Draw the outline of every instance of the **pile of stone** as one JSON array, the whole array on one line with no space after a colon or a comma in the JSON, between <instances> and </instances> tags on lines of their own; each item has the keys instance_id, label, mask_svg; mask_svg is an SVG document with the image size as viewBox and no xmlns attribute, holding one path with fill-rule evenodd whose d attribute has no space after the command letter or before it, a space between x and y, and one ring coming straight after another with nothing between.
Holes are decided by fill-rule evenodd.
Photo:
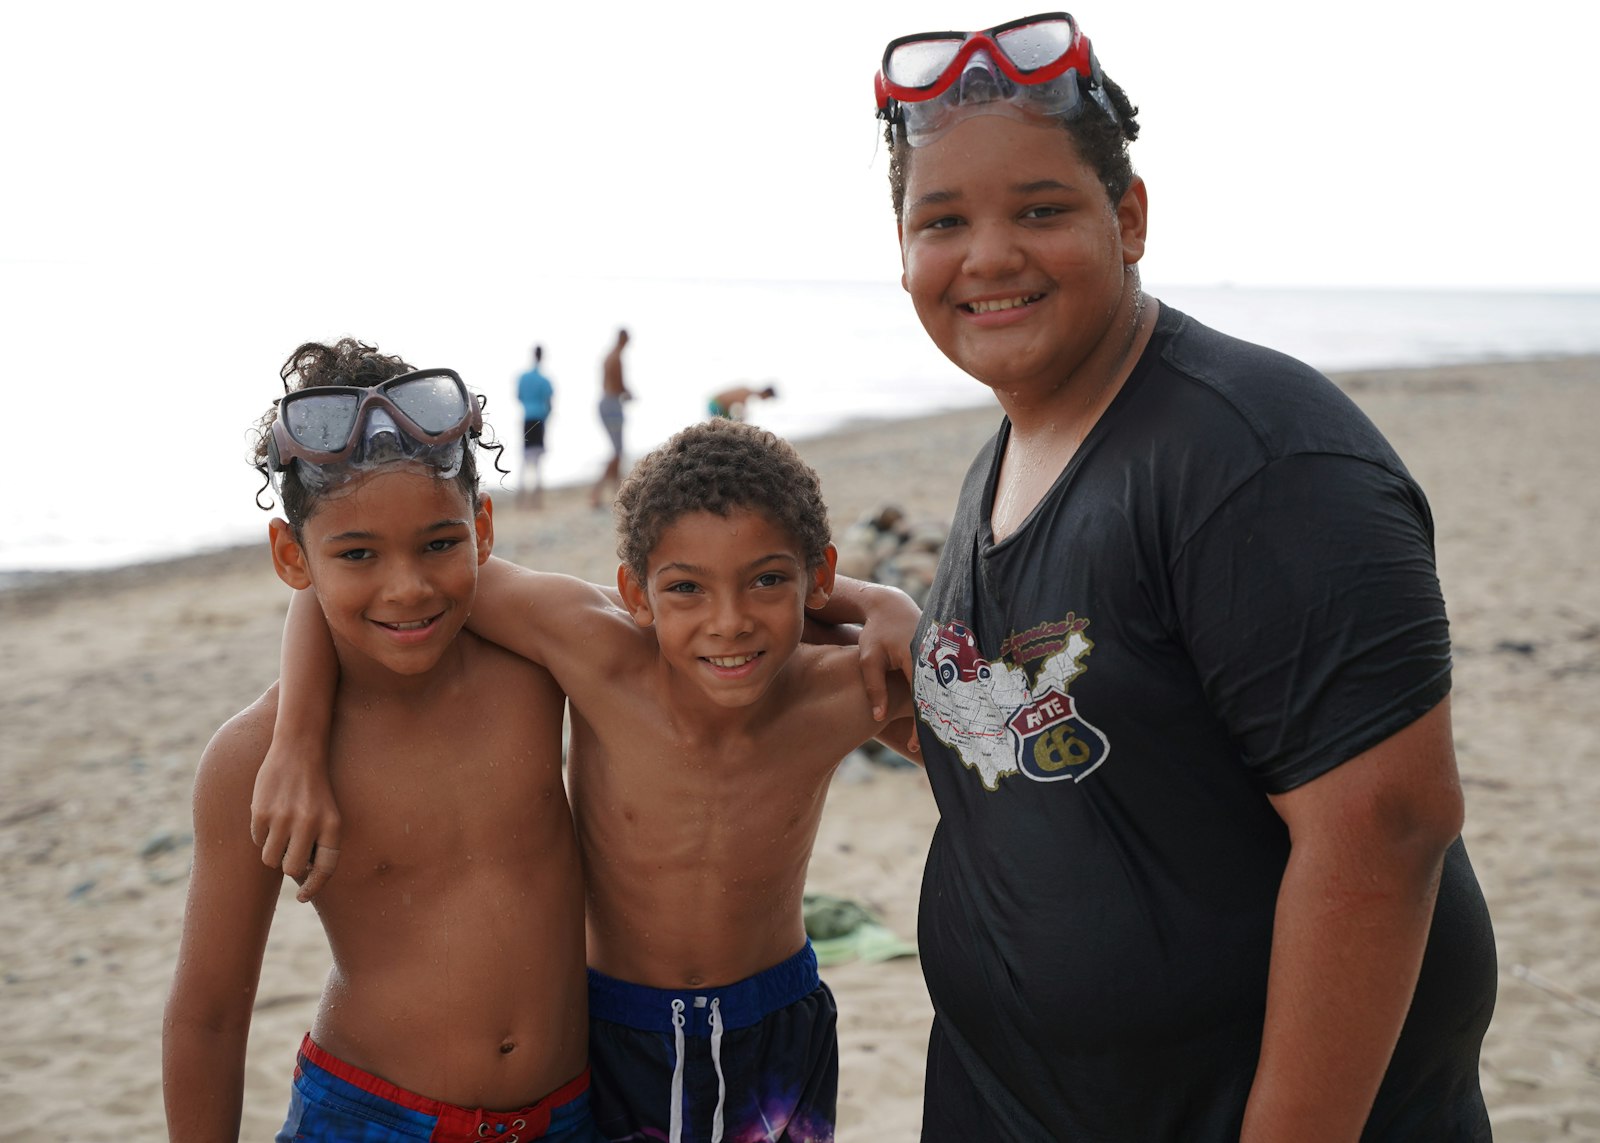
<instances>
[{"instance_id":1,"label":"pile of stone","mask_svg":"<svg viewBox=\"0 0 1600 1143\"><path fill-rule=\"evenodd\" d=\"M898 506L886 505L860 518L836 538L839 573L856 579L892 585L906 592L921 607L925 605L949 528L933 522L910 522ZM844 760L836 779L848 783L870 780L873 767L898 768L914 765L875 741L869 741Z\"/></svg>"},{"instance_id":2,"label":"pile of stone","mask_svg":"<svg viewBox=\"0 0 1600 1143\"><path fill-rule=\"evenodd\" d=\"M938 523L909 521L899 506L886 505L860 518L835 539L838 555L837 573L857 579L885 584L902 589L921 607L925 604L948 532L947 526Z\"/></svg>"}]
</instances>

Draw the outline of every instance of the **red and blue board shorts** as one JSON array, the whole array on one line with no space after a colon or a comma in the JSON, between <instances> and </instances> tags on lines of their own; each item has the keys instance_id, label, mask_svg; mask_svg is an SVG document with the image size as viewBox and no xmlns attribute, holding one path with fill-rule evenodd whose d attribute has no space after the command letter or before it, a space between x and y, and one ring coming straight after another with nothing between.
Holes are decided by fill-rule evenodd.
<instances>
[{"instance_id":1,"label":"red and blue board shorts","mask_svg":"<svg viewBox=\"0 0 1600 1143\"><path fill-rule=\"evenodd\" d=\"M415 1094L336 1058L315 1044L307 1035L302 1043L295 1073L288 1117L275 1143L377 1143L389 1140L427 1140L436 1143L530 1143L602 1143L590 1119L588 1071L528 1107L507 1113L465 1108Z\"/></svg>"}]
</instances>

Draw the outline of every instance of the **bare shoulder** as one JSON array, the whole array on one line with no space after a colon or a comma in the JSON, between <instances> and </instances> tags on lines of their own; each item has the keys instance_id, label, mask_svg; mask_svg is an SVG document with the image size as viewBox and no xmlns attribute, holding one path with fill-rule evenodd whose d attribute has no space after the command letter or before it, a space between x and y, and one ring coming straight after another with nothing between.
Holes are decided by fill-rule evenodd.
<instances>
[{"instance_id":1,"label":"bare shoulder","mask_svg":"<svg viewBox=\"0 0 1600 1143\"><path fill-rule=\"evenodd\" d=\"M802 644L796 655L797 661L809 661L811 671L817 676L811 685L842 696L854 696L859 694L864 702L866 693L859 648L852 644ZM896 696L901 695L909 702L909 688L903 676L897 671L889 671L891 708L896 705Z\"/></svg>"},{"instance_id":2,"label":"bare shoulder","mask_svg":"<svg viewBox=\"0 0 1600 1143\"><path fill-rule=\"evenodd\" d=\"M196 773L193 794L196 834L213 833L233 843L249 843L248 829L251 801L256 777L271 745L278 698L278 687L275 682L261 697L222 724L210 739L202 754Z\"/></svg>"},{"instance_id":3,"label":"bare shoulder","mask_svg":"<svg viewBox=\"0 0 1600 1143\"><path fill-rule=\"evenodd\" d=\"M554 698L561 699L561 690L552 671L540 664L493 640L463 630L458 637L464 655L465 679L473 694L479 699L526 696L531 692L554 692Z\"/></svg>"},{"instance_id":4,"label":"bare shoulder","mask_svg":"<svg viewBox=\"0 0 1600 1143\"><path fill-rule=\"evenodd\" d=\"M796 701L826 705L832 717L861 716L870 727L876 728L911 713L910 687L899 671L889 671L886 676L888 717L881 723L870 718L870 704L858 649L853 645L801 644L792 664L796 669ZM876 731L871 729L866 736L870 737Z\"/></svg>"},{"instance_id":5,"label":"bare shoulder","mask_svg":"<svg viewBox=\"0 0 1600 1143\"><path fill-rule=\"evenodd\" d=\"M858 649L852 646L801 644L791 661L791 701L812 710L823 706L836 717L858 715L870 725L870 707L860 667Z\"/></svg>"},{"instance_id":6,"label":"bare shoulder","mask_svg":"<svg viewBox=\"0 0 1600 1143\"><path fill-rule=\"evenodd\" d=\"M200 779L211 773L218 777L237 771L247 772L251 782L271 744L278 703L278 687L275 683L250 705L237 713L221 725L208 742L200 761Z\"/></svg>"},{"instance_id":7,"label":"bare shoulder","mask_svg":"<svg viewBox=\"0 0 1600 1143\"><path fill-rule=\"evenodd\" d=\"M769 708L767 733L783 744L781 750L793 760L807 756L831 767L852 750L877 735L885 724L873 718L856 646L802 644L786 666L784 688L771 696L775 705Z\"/></svg>"}]
</instances>

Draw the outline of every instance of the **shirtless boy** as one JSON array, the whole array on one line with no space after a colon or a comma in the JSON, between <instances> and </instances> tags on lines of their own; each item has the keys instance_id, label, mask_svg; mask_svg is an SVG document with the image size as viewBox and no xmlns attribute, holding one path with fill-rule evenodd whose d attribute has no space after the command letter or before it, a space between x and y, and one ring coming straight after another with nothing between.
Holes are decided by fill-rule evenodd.
<instances>
[{"instance_id":1,"label":"shirtless boy","mask_svg":"<svg viewBox=\"0 0 1600 1143\"><path fill-rule=\"evenodd\" d=\"M582 581L492 561L473 610L472 628L551 670L571 705L570 787L587 880L591 1040L595 1123L609 1139L771 1138L831 1140L837 1080L836 1013L805 936L801 906L806 872L829 781L842 756L910 711L904 681L894 674L883 718L874 718L854 648L801 644L806 609L823 606L834 586L834 554L817 478L785 442L754 427L718 419L689 427L639 463L618 494L620 600ZM851 594L874 596L886 620L895 607L908 621L916 609L898 592L852 583ZM905 742L897 727L885 738Z\"/></svg>"},{"instance_id":2,"label":"shirtless boy","mask_svg":"<svg viewBox=\"0 0 1600 1143\"><path fill-rule=\"evenodd\" d=\"M624 403L633 397L624 381L622 355L629 342L627 329L619 329L614 346L603 359L601 395L598 407L599 416L612 446L612 452L600 476L590 491L590 503L593 508L600 508L605 490L609 485L620 481L624 449L623 445Z\"/></svg>"},{"instance_id":3,"label":"shirtless boy","mask_svg":"<svg viewBox=\"0 0 1600 1143\"><path fill-rule=\"evenodd\" d=\"M712 396L708 401L708 414L712 417L717 417L739 421L744 421L748 404L753 400L764 400L777 398L776 388L771 385L760 387L741 385L720 391Z\"/></svg>"},{"instance_id":4,"label":"shirtless boy","mask_svg":"<svg viewBox=\"0 0 1600 1143\"><path fill-rule=\"evenodd\" d=\"M559 731L563 695L547 671L462 629L493 540L490 503L478 498L472 440L480 423L476 405L452 371L420 370L355 341L300 346L281 370L288 395L262 419L256 465L276 482L285 516L269 525L276 574L320 605L340 667L331 723L331 785L344 810L344 875L316 899L334 962L296 1068L289 1117L278 1139L406 1139L593 1140L587 1093L581 867L561 774ZM163 1076L170 1139L212 1142L239 1136L246 1043L256 987L282 874L265 866L243 829L259 767L272 739L276 686L218 730L200 761L194 796L195 854L177 970L164 1021Z\"/></svg>"}]
</instances>

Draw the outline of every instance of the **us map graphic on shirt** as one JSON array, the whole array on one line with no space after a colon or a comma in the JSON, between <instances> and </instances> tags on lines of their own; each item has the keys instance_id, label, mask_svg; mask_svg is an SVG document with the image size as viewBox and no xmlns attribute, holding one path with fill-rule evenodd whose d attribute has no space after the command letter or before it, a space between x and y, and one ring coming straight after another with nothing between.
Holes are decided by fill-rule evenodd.
<instances>
[{"instance_id":1,"label":"us map graphic on shirt","mask_svg":"<svg viewBox=\"0 0 1600 1143\"><path fill-rule=\"evenodd\" d=\"M1089 621L1070 612L1062 621L1048 622L1006 638L995 661L983 659L967 624L957 620L929 625L916 656L915 700L919 718L978 775L986 790L996 791L1001 778L1020 773L1037 782L1081 781L1103 763L1110 754L1109 739L1080 713L1067 685L1087 668L1083 661L1094 645L1084 633ZM1039 663L1030 682L1028 670L1017 663Z\"/></svg>"}]
</instances>

